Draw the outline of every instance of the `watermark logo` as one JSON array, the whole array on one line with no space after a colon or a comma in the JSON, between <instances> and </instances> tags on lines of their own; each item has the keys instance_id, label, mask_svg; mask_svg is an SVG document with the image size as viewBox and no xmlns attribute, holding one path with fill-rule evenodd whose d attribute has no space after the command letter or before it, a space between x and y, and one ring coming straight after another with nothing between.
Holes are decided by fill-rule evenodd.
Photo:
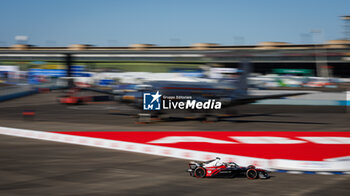
<instances>
[{"instance_id":1,"label":"watermark logo","mask_svg":"<svg viewBox=\"0 0 350 196\"><path fill-rule=\"evenodd\" d=\"M143 110L160 110L161 108L161 101L160 99L162 95L158 93L160 92L158 91L155 93L144 93L143 96Z\"/></svg>"},{"instance_id":2,"label":"watermark logo","mask_svg":"<svg viewBox=\"0 0 350 196\"><path fill-rule=\"evenodd\" d=\"M216 110L221 109L222 103L219 101L214 100L216 99L208 99L204 101L201 101L191 96L175 96L161 95L158 90L156 93L143 93L143 110L190 110Z\"/></svg>"}]
</instances>

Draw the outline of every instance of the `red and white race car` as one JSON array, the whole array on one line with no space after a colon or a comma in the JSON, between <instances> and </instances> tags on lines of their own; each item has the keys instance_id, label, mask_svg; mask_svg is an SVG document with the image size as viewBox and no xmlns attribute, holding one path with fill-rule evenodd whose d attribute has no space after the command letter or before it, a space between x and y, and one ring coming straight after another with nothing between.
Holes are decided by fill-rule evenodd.
<instances>
[{"instance_id":1,"label":"red and white race car","mask_svg":"<svg viewBox=\"0 0 350 196\"><path fill-rule=\"evenodd\" d=\"M57 99L59 103L66 104L84 104L90 102L95 102L108 101L112 100L111 96L103 95L86 95L86 92L82 92L80 88L73 88L69 90L68 90L66 94L67 95L59 96Z\"/></svg>"},{"instance_id":2,"label":"red and white race car","mask_svg":"<svg viewBox=\"0 0 350 196\"><path fill-rule=\"evenodd\" d=\"M204 162L200 162L192 161L189 164L189 169L186 171L190 173L190 176L201 178L208 177L236 177L237 175L241 175L245 176L249 179L255 179L259 178L262 179L266 179L270 178L269 171L260 168L256 168L254 165L250 165L247 167L242 167L233 162L222 162L220 158L218 157L215 159Z\"/></svg>"}]
</instances>

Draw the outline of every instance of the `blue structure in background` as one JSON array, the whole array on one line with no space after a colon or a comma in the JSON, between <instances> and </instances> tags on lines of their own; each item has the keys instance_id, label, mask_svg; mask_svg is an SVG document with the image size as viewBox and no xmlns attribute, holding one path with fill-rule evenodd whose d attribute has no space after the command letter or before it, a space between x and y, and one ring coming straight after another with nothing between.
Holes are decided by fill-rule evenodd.
<instances>
[{"instance_id":1,"label":"blue structure in background","mask_svg":"<svg viewBox=\"0 0 350 196\"><path fill-rule=\"evenodd\" d=\"M29 69L28 74L29 77L40 76L61 77L66 77L67 75L67 70L65 69L47 69L31 68L33 69ZM88 77L92 76L90 74L85 72L85 66L83 65L72 65L71 68L73 77Z\"/></svg>"},{"instance_id":2,"label":"blue structure in background","mask_svg":"<svg viewBox=\"0 0 350 196\"><path fill-rule=\"evenodd\" d=\"M31 90L30 90L14 93L0 96L0 102L3 101L9 100L22 97L25 96L31 95L37 93L38 91L38 89L33 89Z\"/></svg>"},{"instance_id":3,"label":"blue structure in background","mask_svg":"<svg viewBox=\"0 0 350 196\"><path fill-rule=\"evenodd\" d=\"M104 86L106 86L114 84L115 81L110 79L104 79L99 81L99 85Z\"/></svg>"},{"instance_id":4,"label":"blue structure in background","mask_svg":"<svg viewBox=\"0 0 350 196\"><path fill-rule=\"evenodd\" d=\"M33 68L28 70L28 83L31 84L40 84L39 78L40 76L49 77L66 77L67 75L67 70L65 69L47 69ZM90 74L85 72L85 66L83 65L75 65L71 66L72 73L72 77L89 77L92 75Z\"/></svg>"},{"instance_id":5,"label":"blue structure in background","mask_svg":"<svg viewBox=\"0 0 350 196\"><path fill-rule=\"evenodd\" d=\"M92 75L90 74L85 72L85 66L83 65L72 65L71 68L71 72L73 77L89 77Z\"/></svg>"},{"instance_id":6,"label":"blue structure in background","mask_svg":"<svg viewBox=\"0 0 350 196\"><path fill-rule=\"evenodd\" d=\"M204 77L204 73L202 69L198 69L194 68L193 69L189 68L174 68L169 71L175 73L180 73L184 76L189 77Z\"/></svg>"},{"instance_id":7,"label":"blue structure in background","mask_svg":"<svg viewBox=\"0 0 350 196\"><path fill-rule=\"evenodd\" d=\"M66 70L64 69L43 69L31 68L33 69L29 69L28 74L28 76L44 76L59 77L63 77L67 75Z\"/></svg>"}]
</instances>

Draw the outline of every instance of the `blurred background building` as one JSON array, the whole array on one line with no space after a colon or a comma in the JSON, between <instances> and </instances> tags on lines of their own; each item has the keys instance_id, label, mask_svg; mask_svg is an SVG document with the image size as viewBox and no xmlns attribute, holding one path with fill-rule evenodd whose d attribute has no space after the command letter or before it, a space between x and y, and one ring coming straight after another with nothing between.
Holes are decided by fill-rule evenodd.
<instances>
[{"instance_id":1,"label":"blurred background building","mask_svg":"<svg viewBox=\"0 0 350 196\"><path fill-rule=\"evenodd\" d=\"M34 61L46 61L52 64L61 64L65 65L78 64L84 64L96 68L114 68L115 70L134 71L168 72L170 68L179 67L189 68L187 67L197 68L203 65L207 65L213 67L223 67L234 68L238 66L239 62L246 60L252 63L254 72L264 74L275 73L277 68L282 73L285 68L285 74L316 76L325 77L350 77L349 63L350 59L350 40L331 40L324 43L314 44L294 44L283 42L262 42L256 45L237 45L227 46L211 43L197 43L190 46L159 46L151 44L133 44L127 47L99 47L90 45L74 44L67 47L44 47L22 44L18 44L7 47L0 47L0 62L7 64L16 63L28 64ZM286 70L291 68L294 72Z\"/></svg>"}]
</instances>

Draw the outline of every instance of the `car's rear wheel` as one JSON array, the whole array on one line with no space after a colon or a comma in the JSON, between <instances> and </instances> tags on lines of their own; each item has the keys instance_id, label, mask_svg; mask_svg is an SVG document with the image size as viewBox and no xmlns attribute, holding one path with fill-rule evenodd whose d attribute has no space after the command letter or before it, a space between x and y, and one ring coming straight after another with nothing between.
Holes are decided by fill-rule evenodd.
<instances>
[{"instance_id":1,"label":"car's rear wheel","mask_svg":"<svg viewBox=\"0 0 350 196\"><path fill-rule=\"evenodd\" d=\"M248 171L247 169L246 176L248 179L256 179L258 174L258 172L254 169L249 169Z\"/></svg>"},{"instance_id":2,"label":"car's rear wheel","mask_svg":"<svg viewBox=\"0 0 350 196\"><path fill-rule=\"evenodd\" d=\"M198 167L194 172L195 177L202 178L204 178L206 175L206 170L202 167Z\"/></svg>"}]
</instances>

